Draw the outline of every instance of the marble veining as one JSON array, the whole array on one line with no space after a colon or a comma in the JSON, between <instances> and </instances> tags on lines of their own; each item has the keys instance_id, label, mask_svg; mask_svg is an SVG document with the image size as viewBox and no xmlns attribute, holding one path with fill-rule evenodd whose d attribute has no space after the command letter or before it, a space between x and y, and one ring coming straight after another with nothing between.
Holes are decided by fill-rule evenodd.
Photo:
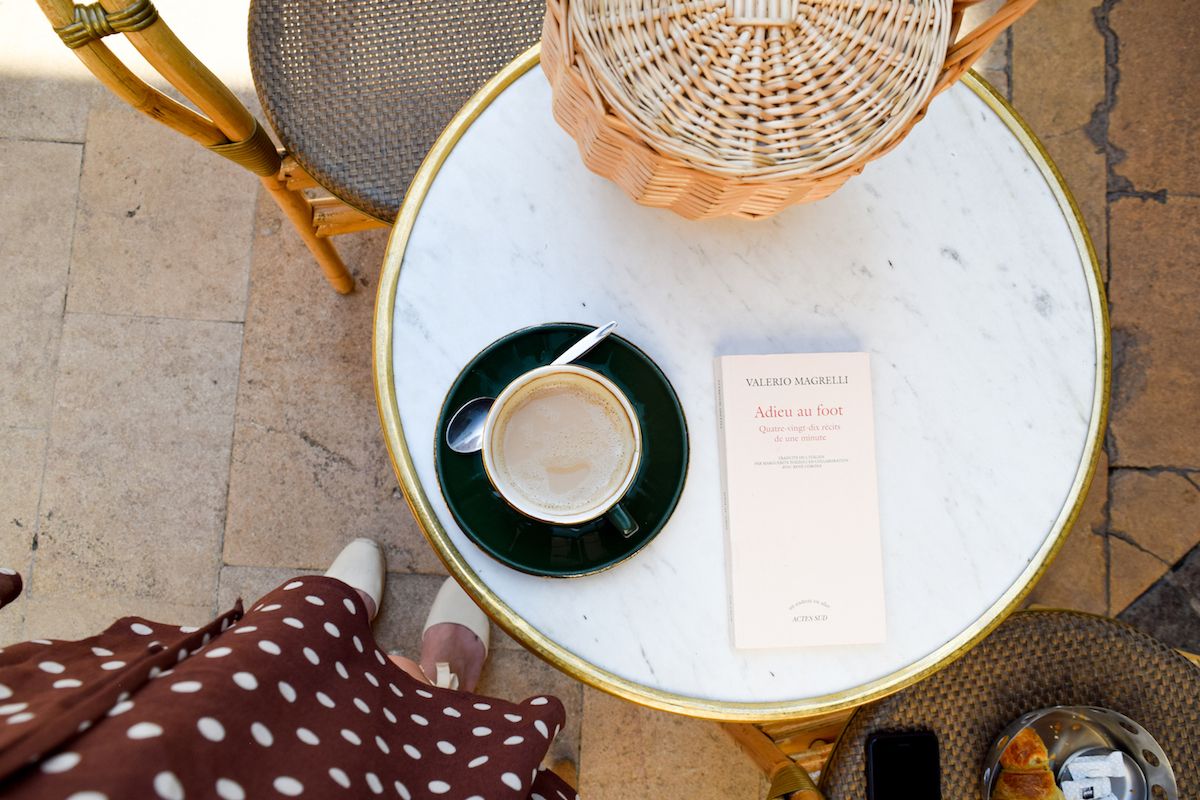
<instances>
[{"instance_id":1,"label":"marble veining","mask_svg":"<svg viewBox=\"0 0 1200 800\"><path fill-rule=\"evenodd\" d=\"M903 145L823 202L793 208L767 221L688 222L666 211L643 209L582 166L574 144L551 120L547 83L536 68L516 81L469 129L441 169L419 214L403 262L395 311L394 369L401 419L419 475L437 515L470 564L503 600L549 638L603 668L641 684L692 697L736 701L783 701L835 692L885 676L930 654L971 625L1013 585L1057 524L1083 459L1095 405L1098 350L1089 265L1077 249L1064 214L1034 163L1004 123L964 85L940 97ZM519 574L491 560L456 529L434 476L432 442L437 409L460 367L490 341L516 328L548 321L619 320L619 332L650 353L673 382L686 412L693 453L680 507L659 537L639 555L609 572L570 581ZM717 458L712 358L720 353L862 350L872 353L888 635L884 645L745 651L732 648Z\"/></svg>"}]
</instances>

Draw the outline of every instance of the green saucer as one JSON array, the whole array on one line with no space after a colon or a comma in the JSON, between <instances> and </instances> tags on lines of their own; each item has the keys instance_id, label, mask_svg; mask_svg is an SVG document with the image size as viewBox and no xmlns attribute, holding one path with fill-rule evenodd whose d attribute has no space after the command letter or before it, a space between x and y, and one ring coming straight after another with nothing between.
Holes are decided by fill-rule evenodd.
<instances>
[{"instance_id":1,"label":"green saucer","mask_svg":"<svg viewBox=\"0 0 1200 800\"><path fill-rule=\"evenodd\" d=\"M508 383L526 371L547 364L594 327L573 323L552 323L519 330L500 338L482 351L460 373L448 393L438 417L435 446L436 469L442 492L453 516L466 535L492 557L513 568L534 575L554 577L579 576L604 570L640 551L660 532L677 504L685 482L689 451L685 417L673 387L659 368L643 351L614 334L573 363L594 369L612 380L627 395L639 419L644 443L638 476L620 503L640 525L639 531L627 539L602 518L579 526L557 526L534 520L512 509L493 488L484 471L480 454L461 454L450 450L445 441L446 426L455 411L474 397L497 396Z\"/></svg>"}]
</instances>

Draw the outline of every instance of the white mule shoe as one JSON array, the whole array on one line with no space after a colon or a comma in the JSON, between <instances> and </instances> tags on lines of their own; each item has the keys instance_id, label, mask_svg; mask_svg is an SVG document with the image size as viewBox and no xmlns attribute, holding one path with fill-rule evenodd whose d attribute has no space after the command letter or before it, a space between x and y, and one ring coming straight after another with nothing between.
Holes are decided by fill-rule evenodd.
<instances>
[{"instance_id":1,"label":"white mule shoe","mask_svg":"<svg viewBox=\"0 0 1200 800\"><path fill-rule=\"evenodd\" d=\"M453 578L447 578L440 588L432 604L423 629L423 634L436 624L451 623L461 625L475 634L483 645L485 660L490 646L490 620ZM449 662L436 662L436 675L431 677L438 688L458 689L460 677L451 671Z\"/></svg>"},{"instance_id":2,"label":"white mule shoe","mask_svg":"<svg viewBox=\"0 0 1200 800\"><path fill-rule=\"evenodd\" d=\"M385 560L381 548L377 542L368 538L357 538L344 547L324 574L329 577L337 579L367 594L374 601L375 609L371 616L377 614L381 604L386 570Z\"/></svg>"}]
</instances>

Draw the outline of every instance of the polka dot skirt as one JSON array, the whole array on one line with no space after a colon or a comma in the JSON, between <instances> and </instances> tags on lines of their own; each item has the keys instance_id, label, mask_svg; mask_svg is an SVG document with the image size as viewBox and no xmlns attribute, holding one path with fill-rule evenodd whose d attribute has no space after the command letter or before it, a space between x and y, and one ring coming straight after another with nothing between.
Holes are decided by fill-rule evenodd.
<instances>
[{"instance_id":1,"label":"polka dot skirt","mask_svg":"<svg viewBox=\"0 0 1200 800\"><path fill-rule=\"evenodd\" d=\"M0 795L9 798L62 798L69 800L219 798L437 798L441 800L576 800L575 791L539 765L565 718L561 703L553 697L536 697L519 704L423 685L392 664L376 646L362 601L347 585L327 577L307 577L285 583L244 614L241 604L200 629L170 626L133 617L122 618L99 636L75 642L36 640L0 650ZM0 605L20 593L20 577L0 571Z\"/></svg>"}]
</instances>

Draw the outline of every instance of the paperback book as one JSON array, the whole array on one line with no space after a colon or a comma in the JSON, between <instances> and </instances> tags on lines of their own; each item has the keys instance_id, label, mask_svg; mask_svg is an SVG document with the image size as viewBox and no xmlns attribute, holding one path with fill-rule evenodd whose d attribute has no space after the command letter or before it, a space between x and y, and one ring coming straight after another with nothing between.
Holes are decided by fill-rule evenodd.
<instances>
[{"instance_id":1,"label":"paperback book","mask_svg":"<svg viewBox=\"0 0 1200 800\"><path fill-rule=\"evenodd\" d=\"M723 483L723 502L729 554L734 643L739 649L878 643L886 638L870 363L866 352L719 356L715 364Z\"/></svg>"}]
</instances>

